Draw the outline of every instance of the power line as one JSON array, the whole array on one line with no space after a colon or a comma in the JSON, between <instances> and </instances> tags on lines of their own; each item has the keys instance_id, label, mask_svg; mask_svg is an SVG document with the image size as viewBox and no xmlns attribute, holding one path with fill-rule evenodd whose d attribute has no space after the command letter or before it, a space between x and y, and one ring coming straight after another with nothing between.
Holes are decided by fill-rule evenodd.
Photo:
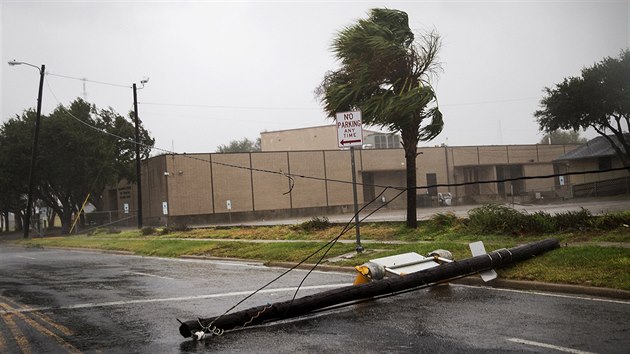
<instances>
[{"instance_id":1,"label":"power line","mask_svg":"<svg viewBox=\"0 0 630 354\"><path fill-rule=\"evenodd\" d=\"M65 109L50 87L49 83L46 79L46 83L51 93L67 114L84 125L98 132L109 135L128 142L159 151L168 155L176 155L206 163L256 172L275 174L288 178L301 178L327 182L331 182L347 184L353 184L352 181L341 180L290 173L262 169L207 160L184 153L180 154L170 150L141 143L137 143L131 139L122 137L112 133L108 132L79 119ZM498 183L523 180L552 178L562 176L579 175L609 172L627 170L627 166L609 169L581 171L534 176L526 176L502 179L475 181L457 183L435 184L419 186L415 187L416 190L421 189L427 189L437 187L456 187L469 185ZM357 185L373 187L393 189L403 191L409 189L405 186L398 186L371 184L356 182Z\"/></svg>"},{"instance_id":2,"label":"power line","mask_svg":"<svg viewBox=\"0 0 630 354\"><path fill-rule=\"evenodd\" d=\"M382 187L383 189L377 196L363 206L350 220L338 235L320 248L306 257L297 264L247 296L231 307L207 326L201 326L210 328L216 320L222 317L231 311L236 307L263 289L267 287L298 267L312 257L325 249L327 249L315 264L303 278L297 288L292 300L293 301L304 282L311 273L321 262L339 239L357 224L352 222L358 214L377 200L390 188L400 191L393 198L379 206L359 221L361 222L403 194L409 188L403 187L382 186L371 184L356 183L356 184L366 186ZM477 184L499 183L522 180L549 178L560 176L576 175L626 170L627 168L623 167L621 168L613 168L602 170L595 170L536 176L526 176L494 180L475 181L459 183L437 184L416 187L416 189L426 189L434 187L453 187ZM216 162L184 154L182 156L207 163L242 169L246 170L281 175L290 179L291 186L289 192L291 192L293 185L293 177L351 184L353 182L286 173ZM79 119L63 107L49 85L48 81L46 81L48 88L55 99L69 116L92 129L105 134L136 144L154 149L174 155L175 153L169 150L138 143L133 140L110 133Z\"/></svg>"},{"instance_id":3,"label":"power line","mask_svg":"<svg viewBox=\"0 0 630 354\"><path fill-rule=\"evenodd\" d=\"M525 98L506 99L502 100L480 101L475 102L455 103L450 103L440 104L440 106L448 107L451 106L456 106L477 105L488 104L501 103L514 102L523 101L527 101L536 99L537 100L541 98L539 97L523 97Z\"/></svg>"},{"instance_id":4,"label":"power line","mask_svg":"<svg viewBox=\"0 0 630 354\"><path fill-rule=\"evenodd\" d=\"M244 106L222 105L193 104L175 103L148 102L138 102L138 104L161 106L186 107L220 109L266 110L322 110L322 108L292 107L257 106ZM521 98L497 100L456 103L451 103L439 104L444 107L455 106L477 105L499 103L536 100L541 97L525 97Z\"/></svg>"},{"instance_id":5,"label":"power line","mask_svg":"<svg viewBox=\"0 0 630 354\"><path fill-rule=\"evenodd\" d=\"M112 83L86 79L88 78L82 78L74 77L46 72L46 75L76 80L84 82L88 82L98 84L107 85L116 87L127 88L132 88L131 86L127 85Z\"/></svg>"},{"instance_id":6,"label":"power line","mask_svg":"<svg viewBox=\"0 0 630 354\"><path fill-rule=\"evenodd\" d=\"M50 92L54 99L58 102L60 107L65 111L67 115L84 125L96 131L116 138L122 140L135 144L136 144L135 140L117 135L106 131L102 129L92 125L80 119L75 116L65 108L53 91L48 81L49 80L45 80L48 88ZM151 147L145 144L139 143L142 146Z\"/></svg>"},{"instance_id":7,"label":"power line","mask_svg":"<svg viewBox=\"0 0 630 354\"><path fill-rule=\"evenodd\" d=\"M255 110L321 110L321 108L294 107L284 107L262 106L241 106L219 105L193 104L167 103L149 102L138 102L138 104L147 105L165 106L182 107L206 108L217 109L232 109Z\"/></svg>"}]
</instances>

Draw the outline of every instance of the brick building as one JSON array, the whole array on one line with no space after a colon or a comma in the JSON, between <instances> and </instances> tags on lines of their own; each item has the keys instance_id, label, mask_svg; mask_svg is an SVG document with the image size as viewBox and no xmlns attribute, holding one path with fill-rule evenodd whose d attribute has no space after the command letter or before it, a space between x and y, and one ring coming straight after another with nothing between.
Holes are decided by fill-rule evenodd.
<instances>
[{"instance_id":1,"label":"brick building","mask_svg":"<svg viewBox=\"0 0 630 354\"><path fill-rule=\"evenodd\" d=\"M143 208L145 223L159 225L168 223L207 224L218 222L303 216L352 211L352 199L350 152L346 150L306 150L268 151L250 153L163 155L150 158L142 162ZM580 145L499 145L493 146L439 147L420 147L417 159L417 186L439 185L443 186L417 189L418 206L436 205L437 193L451 193L455 203L496 201L516 199L520 201L557 197L561 192L557 178L523 180L513 182L473 183L522 176L550 175L554 173L554 159L575 149ZM380 193L385 186L405 187L405 162L403 149L364 149L356 151L356 168L360 204L368 202ZM123 214L125 203L132 212L136 209L135 186L123 182L105 194L105 206ZM402 209L407 205L404 194L387 207ZM383 195L389 201L398 191L389 188ZM472 183L459 186L447 186L459 183Z\"/></svg>"}]
</instances>

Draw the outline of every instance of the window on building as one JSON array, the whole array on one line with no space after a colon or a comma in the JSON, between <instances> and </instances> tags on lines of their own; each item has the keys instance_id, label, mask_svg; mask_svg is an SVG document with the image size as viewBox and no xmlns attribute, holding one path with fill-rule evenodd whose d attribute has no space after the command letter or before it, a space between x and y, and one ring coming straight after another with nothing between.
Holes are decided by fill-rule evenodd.
<instances>
[{"instance_id":1,"label":"window on building","mask_svg":"<svg viewBox=\"0 0 630 354\"><path fill-rule=\"evenodd\" d=\"M383 149L387 148L387 137L384 135L376 135L375 138L375 148L378 149Z\"/></svg>"},{"instance_id":2,"label":"window on building","mask_svg":"<svg viewBox=\"0 0 630 354\"><path fill-rule=\"evenodd\" d=\"M612 157L610 156L606 156L598 158L598 162L599 170L604 170L612 168Z\"/></svg>"}]
</instances>

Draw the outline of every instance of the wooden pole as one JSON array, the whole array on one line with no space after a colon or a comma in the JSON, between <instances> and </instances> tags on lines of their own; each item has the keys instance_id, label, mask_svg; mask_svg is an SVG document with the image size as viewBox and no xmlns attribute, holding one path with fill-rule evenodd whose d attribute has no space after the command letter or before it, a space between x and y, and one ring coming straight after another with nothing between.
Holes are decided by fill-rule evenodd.
<instances>
[{"instance_id":1,"label":"wooden pole","mask_svg":"<svg viewBox=\"0 0 630 354\"><path fill-rule=\"evenodd\" d=\"M183 322L179 328L180 334L185 337L191 337L194 332L213 329L227 330L305 315L313 311L345 303L393 293L418 287L434 285L438 282L520 262L559 247L559 242L553 238L519 246L514 248L497 250L484 255L441 265L441 266L399 277L387 278L360 285L354 285L327 291L296 299L248 309L221 316Z\"/></svg>"},{"instance_id":2,"label":"wooden pole","mask_svg":"<svg viewBox=\"0 0 630 354\"><path fill-rule=\"evenodd\" d=\"M40 75L35 125L33 136L31 155L31 161L29 173L29 179L26 209L23 226L24 236L25 240L29 238L30 219L33 212L33 204L36 198L35 191L36 177L35 179L38 154L38 141L40 128L43 85L45 77L45 65L41 65L41 69L39 67ZM24 63L24 64L38 68L33 65Z\"/></svg>"},{"instance_id":3,"label":"wooden pole","mask_svg":"<svg viewBox=\"0 0 630 354\"><path fill-rule=\"evenodd\" d=\"M141 166L140 143L140 131L138 114L137 93L137 88L135 83L133 83L133 105L134 109L133 113L134 117L135 139L135 157L136 173L137 195L137 204L136 208L137 212L137 228L142 230L143 224L142 192ZM143 84L144 88L144 82L140 82Z\"/></svg>"}]
</instances>

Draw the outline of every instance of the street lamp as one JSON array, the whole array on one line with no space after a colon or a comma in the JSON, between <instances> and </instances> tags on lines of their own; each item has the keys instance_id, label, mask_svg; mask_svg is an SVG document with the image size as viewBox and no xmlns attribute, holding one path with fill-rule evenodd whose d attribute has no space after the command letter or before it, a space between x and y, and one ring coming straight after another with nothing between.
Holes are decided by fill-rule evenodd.
<instances>
[{"instance_id":1,"label":"street lamp","mask_svg":"<svg viewBox=\"0 0 630 354\"><path fill-rule=\"evenodd\" d=\"M137 93L137 89L136 83L133 83L132 90L133 88L133 103L134 111L133 109L135 128L135 143L136 167L136 171L137 199L137 214L137 225L138 229L142 229L143 225L142 191L141 167L140 144L140 134L138 112ZM149 81L149 77L141 80L142 87L138 88L140 89L144 88L145 84Z\"/></svg>"},{"instance_id":2,"label":"street lamp","mask_svg":"<svg viewBox=\"0 0 630 354\"><path fill-rule=\"evenodd\" d=\"M37 104L35 130L33 137L32 145L31 166L30 164L29 179L27 206L23 225L24 231L24 238L29 238L30 219L32 211L35 179L35 173L37 156L38 140L41 116L41 109L43 85L45 72L45 65L41 64L41 68L29 63L13 60L8 62L9 66L22 65L26 65L37 69L40 73L40 78Z\"/></svg>"}]
</instances>

